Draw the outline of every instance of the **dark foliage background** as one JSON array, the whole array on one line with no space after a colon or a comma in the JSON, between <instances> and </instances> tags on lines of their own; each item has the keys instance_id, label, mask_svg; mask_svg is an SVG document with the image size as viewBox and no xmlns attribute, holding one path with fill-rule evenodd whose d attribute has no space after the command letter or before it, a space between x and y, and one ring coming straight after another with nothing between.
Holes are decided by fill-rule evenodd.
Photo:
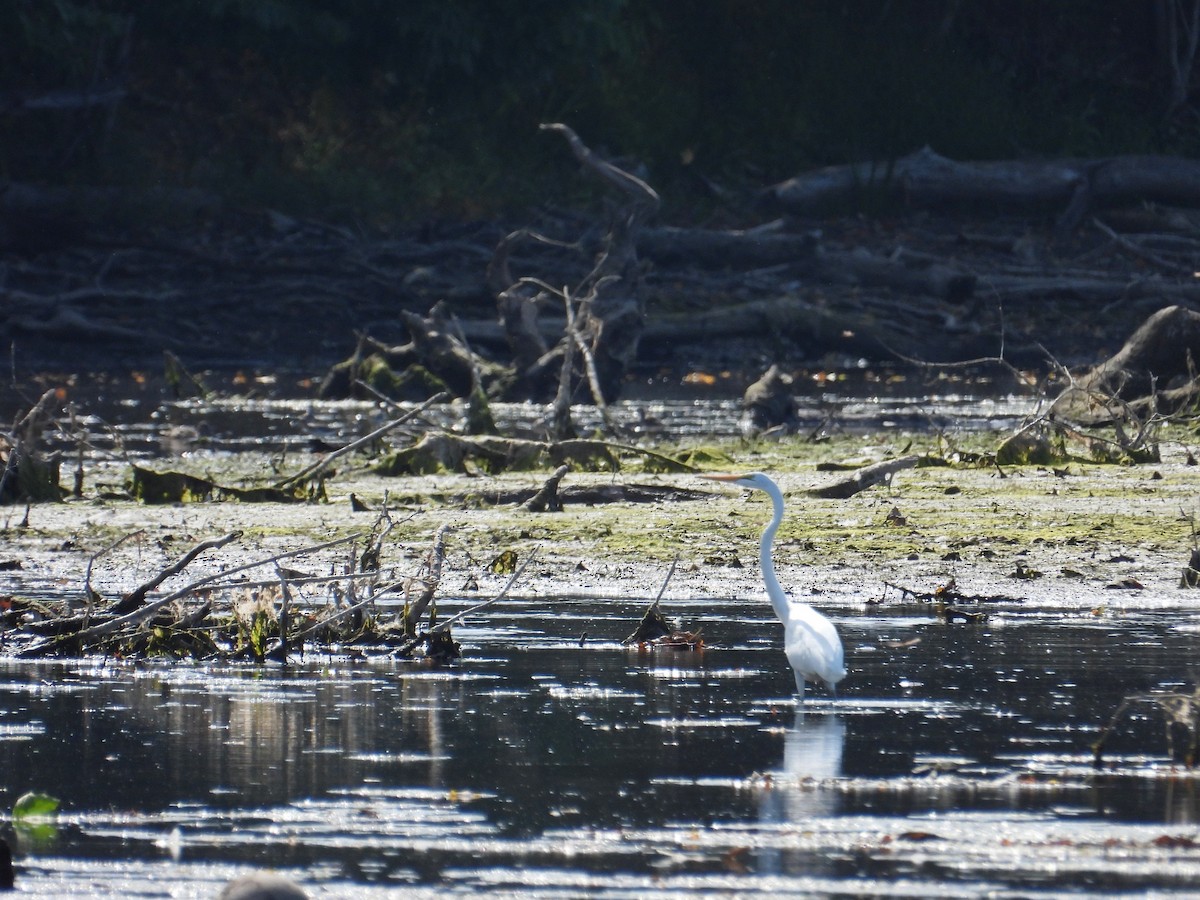
<instances>
[{"instance_id":1,"label":"dark foliage background","mask_svg":"<svg viewBox=\"0 0 1200 900\"><path fill-rule=\"evenodd\" d=\"M1197 153L1200 135L1191 94L1197 0L943 0L808 2L793 0L405 0L11 0L0 7L6 50L0 57L0 175L4 180L206 188L237 202L389 223L438 216L482 216L589 189L558 139L537 133L539 121L567 121L595 148L642 164L680 217L704 214L703 178L734 188L764 185L809 167L858 159L888 160L928 144L942 154L963 159L1129 152ZM126 91L117 104L48 103L46 97L79 97L113 86Z\"/></svg>"}]
</instances>

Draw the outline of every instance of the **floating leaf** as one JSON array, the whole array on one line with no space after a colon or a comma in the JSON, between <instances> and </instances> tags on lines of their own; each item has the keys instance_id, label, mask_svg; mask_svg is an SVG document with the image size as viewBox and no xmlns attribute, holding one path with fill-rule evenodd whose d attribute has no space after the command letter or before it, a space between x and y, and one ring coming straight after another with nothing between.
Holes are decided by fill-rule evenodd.
<instances>
[{"instance_id":1,"label":"floating leaf","mask_svg":"<svg viewBox=\"0 0 1200 900\"><path fill-rule=\"evenodd\" d=\"M13 809L13 818L17 820L34 817L46 817L54 815L57 811L60 804L59 800L48 795L35 792L28 792L19 798L16 802Z\"/></svg>"}]
</instances>

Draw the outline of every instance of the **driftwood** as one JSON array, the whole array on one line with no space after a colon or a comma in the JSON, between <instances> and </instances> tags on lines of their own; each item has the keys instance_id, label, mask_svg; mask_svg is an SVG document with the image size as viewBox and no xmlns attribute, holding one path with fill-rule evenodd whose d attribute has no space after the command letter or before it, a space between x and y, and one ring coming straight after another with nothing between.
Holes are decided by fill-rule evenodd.
<instances>
[{"instance_id":1,"label":"driftwood","mask_svg":"<svg viewBox=\"0 0 1200 900\"><path fill-rule=\"evenodd\" d=\"M883 483L889 483L896 472L917 466L921 458L915 454L887 460L860 468L846 478L808 491L809 495L826 498L841 499L850 497L872 486Z\"/></svg>"},{"instance_id":2,"label":"driftwood","mask_svg":"<svg viewBox=\"0 0 1200 900\"><path fill-rule=\"evenodd\" d=\"M1055 402L1054 411L1061 415L1091 421L1123 421L1149 413L1170 414L1195 404L1200 397L1200 313L1174 304L1155 312L1132 334L1116 354L1076 378L1074 382Z\"/></svg>"},{"instance_id":3,"label":"driftwood","mask_svg":"<svg viewBox=\"0 0 1200 900\"><path fill-rule=\"evenodd\" d=\"M851 206L865 194L880 194L913 207L933 207L990 204L998 208L1059 210L1059 232L1075 229L1093 211L1131 202L1156 202L1200 206L1200 161L1167 156L1124 156L1096 159L1020 160L961 162L948 159L926 147L910 155L890 162L836 166L800 175L764 190L763 198L791 212L806 214Z\"/></svg>"},{"instance_id":4,"label":"driftwood","mask_svg":"<svg viewBox=\"0 0 1200 900\"><path fill-rule=\"evenodd\" d=\"M660 604L662 598L678 564L678 556L671 564L656 597L646 610L634 631L621 642L627 646L636 644L641 649L662 649L699 651L706 647L700 631L683 631L673 626L661 611Z\"/></svg>"},{"instance_id":5,"label":"driftwood","mask_svg":"<svg viewBox=\"0 0 1200 900\"><path fill-rule=\"evenodd\" d=\"M73 615L70 604L62 604L67 612L57 616L48 604L41 607L36 618L6 617L3 622L6 645L21 658L106 653L130 657L163 655L207 658L248 656L260 662L270 659L286 662L289 651L303 652L307 643L327 651L345 643L406 657L424 643L427 657L446 660L458 652L448 627L463 615L435 624L430 606L441 575L446 527L438 528L425 572L383 584L379 556L392 523L384 513L370 535L357 534L232 566L161 595L156 592L204 553L237 541L238 532L204 541L105 610L94 612L96 596L90 580L91 562L84 588L88 600L84 615ZM281 562L319 554L366 537L363 556L335 566L340 574L312 576L284 568ZM422 595L395 622L383 623L374 615L367 617L379 595L413 583L423 585ZM273 571L274 579L247 582L244 574L258 568ZM495 602L509 590L525 566L520 568L497 597L472 609L477 611ZM315 603L300 592L313 586L328 592ZM417 635L418 620L429 612L429 630Z\"/></svg>"},{"instance_id":6,"label":"driftwood","mask_svg":"<svg viewBox=\"0 0 1200 900\"><path fill-rule=\"evenodd\" d=\"M301 471L277 483L276 487L282 489L304 483L318 477L323 472L338 458L371 443L400 426L418 417L430 407L447 399L446 394L437 394L419 406L365 435L324 456L319 460Z\"/></svg>"}]
</instances>

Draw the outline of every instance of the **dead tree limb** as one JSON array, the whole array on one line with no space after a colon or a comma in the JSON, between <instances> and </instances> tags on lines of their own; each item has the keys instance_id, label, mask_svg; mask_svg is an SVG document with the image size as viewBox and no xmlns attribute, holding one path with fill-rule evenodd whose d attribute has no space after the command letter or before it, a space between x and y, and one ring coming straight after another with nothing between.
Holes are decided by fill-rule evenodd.
<instances>
[{"instance_id":1,"label":"dead tree limb","mask_svg":"<svg viewBox=\"0 0 1200 900\"><path fill-rule=\"evenodd\" d=\"M402 616L402 626L405 633L411 635L416 634L416 624L433 602L437 590L440 584L445 556L445 539L451 528L448 524L441 524L435 532L432 546L426 558L426 577L420 580L423 589L417 599L407 606Z\"/></svg>"},{"instance_id":2,"label":"dead tree limb","mask_svg":"<svg viewBox=\"0 0 1200 900\"><path fill-rule=\"evenodd\" d=\"M569 126L559 123L544 123L539 126L539 130L557 132L566 139L572 152L580 163L627 195L636 203L645 208L647 213L656 212L661 202L657 193L644 181L601 158L585 145L575 132Z\"/></svg>"},{"instance_id":3,"label":"dead tree limb","mask_svg":"<svg viewBox=\"0 0 1200 900\"><path fill-rule=\"evenodd\" d=\"M421 405L375 430L324 456L316 462L294 475L277 483L274 487L281 489L298 484L314 477L324 470L336 459L369 444L383 435L417 417L434 404L446 401L449 396L445 393L439 393L425 401Z\"/></svg>"},{"instance_id":4,"label":"dead tree limb","mask_svg":"<svg viewBox=\"0 0 1200 900\"><path fill-rule=\"evenodd\" d=\"M319 544L281 553L268 558L254 561L203 577L165 596L147 603L132 612L65 633L21 650L16 655L23 658L41 657L52 653L57 646L74 645L83 648L94 645L97 641L128 629L136 629L156 615L167 606L194 594L199 589L230 578L234 575L285 559L317 552L357 540L363 536L358 533Z\"/></svg>"},{"instance_id":5,"label":"dead tree limb","mask_svg":"<svg viewBox=\"0 0 1200 900\"><path fill-rule=\"evenodd\" d=\"M644 325L645 309L636 249L637 234L643 222L659 209L660 199L655 191L641 179L600 158L583 143L571 128L558 122L540 125L541 130L559 133L566 139L574 155L588 170L620 191L627 199L627 205L612 217L602 253L593 269L574 290L574 295L589 298L578 310L580 317L579 330L586 339L602 394L608 400L619 394L624 375L635 360ZM564 340L574 340L573 335L565 335Z\"/></svg>"},{"instance_id":6,"label":"dead tree limb","mask_svg":"<svg viewBox=\"0 0 1200 900\"><path fill-rule=\"evenodd\" d=\"M1056 399L1052 408L1056 413L1087 421L1128 419L1130 413L1148 407L1169 413L1194 401L1200 394L1200 377L1196 371L1200 362L1200 313L1186 307L1171 305L1159 310L1147 318L1126 341L1116 354L1074 379L1073 384Z\"/></svg>"},{"instance_id":7,"label":"dead tree limb","mask_svg":"<svg viewBox=\"0 0 1200 900\"><path fill-rule=\"evenodd\" d=\"M107 612L112 615L122 616L139 608L144 604L149 593L156 589L164 582L180 573L201 554L209 550L222 548L243 536L241 531L235 531L218 538L203 541L195 545L177 561L164 569L147 582L127 594Z\"/></svg>"},{"instance_id":8,"label":"dead tree limb","mask_svg":"<svg viewBox=\"0 0 1200 900\"><path fill-rule=\"evenodd\" d=\"M921 458L916 455L909 455L866 466L857 470L847 478L821 487L810 489L807 493L813 496L836 499L848 498L872 486L889 481L896 472L917 466Z\"/></svg>"},{"instance_id":9,"label":"dead tree limb","mask_svg":"<svg viewBox=\"0 0 1200 900\"><path fill-rule=\"evenodd\" d=\"M607 431L611 434L615 433L615 425L611 417L605 397L605 391L592 349L577 326L577 322L569 292L564 290L563 295L566 310L568 341L578 348L584 362L584 368L591 395ZM594 302L596 295L608 279L606 278L594 285L592 294L579 302L582 309L587 309L587 304Z\"/></svg>"},{"instance_id":10,"label":"dead tree limb","mask_svg":"<svg viewBox=\"0 0 1200 900\"><path fill-rule=\"evenodd\" d=\"M538 549L535 547L513 573L499 592L492 598L458 613L442 622L430 628L430 633L435 634L447 631L454 625L465 618L487 609L505 597L527 568L537 557Z\"/></svg>"}]
</instances>

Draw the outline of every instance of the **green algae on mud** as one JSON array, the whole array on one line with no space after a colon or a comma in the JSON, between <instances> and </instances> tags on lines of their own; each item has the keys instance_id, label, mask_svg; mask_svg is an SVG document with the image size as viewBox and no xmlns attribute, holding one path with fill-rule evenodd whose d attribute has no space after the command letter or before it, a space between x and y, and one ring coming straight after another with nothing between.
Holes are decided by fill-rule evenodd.
<instances>
[{"instance_id":1,"label":"green algae on mud","mask_svg":"<svg viewBox=\"0 0 1200 900\"><path fill-rule=\"evenodd\" d=\"M507 473L495 476L448 474L383 478L350 461L327 483L328 501L309 504L209 502L153 507L118 498L96 499L98 486L120 476L111 462L88 471L83 500L34 506L25 528L16 509L2 522L8 559L19 560L21 568L1 574L1 591L27 595L53 583L56 591L82 593L86 568L93 556L96 582L114 593L178 555L189 542L237 530L245 537L215 560L197 561L196 568L237 565L248 553L268 553L365 531L386 502L394 522L384 553L396 570L414 567L438 527L449 525L446 588L472 576L484 592L497 580L482 568L498 552L512 548L524 559L536 547L540 558L516 590L569 594L585 591L646 596L677 556L681 561L671 586L674 595L758 591L755 541L770 512L763 500L735 489L712 488L692 474L570 473L563 484L616 484L636 481L701 490L701 500L646 503L568 504L562 512L533 514L513 504L489 504L488 495L541 485L547 472ZM904 452L932 452L938 436L888 434L880 436L840 436L816 444L796 437L772 442L732 442L710 448L711 459L728 458L731 470L768 470L783 486L789 503L775 553L784 582L796 590L820 592L831 602L859 603L879 595L887 582L923 586L952 578L1034 601L1098 590L1124 577L1155 590L1160 601L1174 590L1191 547L1197 471L1183 442L1166 444L1157 465L1123 466L1072 463L1063 469L958 465L912 469L848 499L826 500L805 493L829 479L817 465L835 460L875 461ZM215 455L202 460L206 475L227 482L227 473L276 473L266 455L238 454L235 461ZM97 555L121 536L142 529L148 537L107 555ZM1035 595L1011 576L1019 571L1044 573ZM971 435L975 446L994 445L995 435ZM351 494L373 511L355 511ZM330 554L315 564L334 565Z\"/></svg>"}]
</instances>

